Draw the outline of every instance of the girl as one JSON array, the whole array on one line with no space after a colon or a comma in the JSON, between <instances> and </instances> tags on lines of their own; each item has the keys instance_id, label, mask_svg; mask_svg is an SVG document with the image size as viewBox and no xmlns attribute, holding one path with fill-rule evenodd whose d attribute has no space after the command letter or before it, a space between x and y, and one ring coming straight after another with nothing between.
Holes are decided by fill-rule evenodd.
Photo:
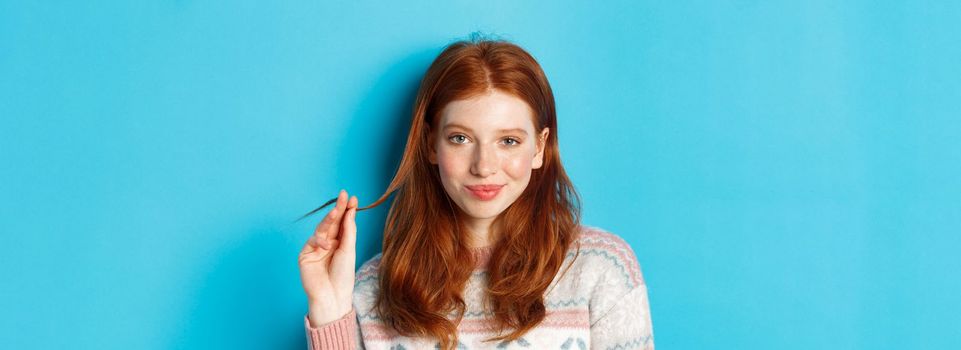
<instances>
[{"instance_id":1,"label":"girl","mask_svg":"<svg viewBox=\"0 0 961 350\"><path fill-rule=\"evenodd\" d=\"M304 322L310 349L516 349L654 349L646 285L634 252L619 236L580 223L580 200L560 161L554 100L551 89L539 64L524 49L503 40L473 39L450 44L433 62L421 82L413 112L412 123L399 169L382 197L366 208L358 208L358 200L341 189L334 207L321 222L299 255L299 267L309 306ZM378 206L394 193L384 232L383 251L364 263L355 274L356 211Z\"/></svg>"}]
</instances>

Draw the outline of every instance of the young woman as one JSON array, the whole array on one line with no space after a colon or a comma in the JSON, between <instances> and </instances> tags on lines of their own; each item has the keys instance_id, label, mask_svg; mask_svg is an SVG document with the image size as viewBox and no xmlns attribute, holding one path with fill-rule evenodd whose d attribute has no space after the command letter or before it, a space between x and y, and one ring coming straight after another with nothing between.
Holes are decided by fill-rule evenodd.
<instances>
[{"instance_id":1,"label":"young woman","mask_svg":"<svg viewBox=\"0 0 961 350\"><path fill-rule=\"evenodd\" d=\"M654 349L646 286L635 253L621 237L594 227L580 225L580 201L560 162L553 93L541 68L532 56L513 43L497 40L473 39L450 44L432 63L420 85L406 147L400 166L384 195L368 207L358 208L358 199L341 190L333 207L300 252L299 265L310 308L304 322L311 349L517 349ZM363 264L355 274L356 212L379 205L394 193L385 228L382 252Z\"/></svg>"}]
</instances>

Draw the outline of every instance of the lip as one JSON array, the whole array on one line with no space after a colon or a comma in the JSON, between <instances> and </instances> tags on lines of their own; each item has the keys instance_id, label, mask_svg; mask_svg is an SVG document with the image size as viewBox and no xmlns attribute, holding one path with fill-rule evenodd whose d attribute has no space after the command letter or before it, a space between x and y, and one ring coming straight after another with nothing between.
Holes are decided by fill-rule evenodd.
<instances>
[{"instance_id":1,"label":"lip","mask_svg":"<svg viewBox=\"0 0 961 350\"><path fill-rule=\"evenodd\" d=\"M475 185L465 186L474 197L480 200L485 201L491 200L497 196L504 185Z\"/></svg>"}]
</instances>

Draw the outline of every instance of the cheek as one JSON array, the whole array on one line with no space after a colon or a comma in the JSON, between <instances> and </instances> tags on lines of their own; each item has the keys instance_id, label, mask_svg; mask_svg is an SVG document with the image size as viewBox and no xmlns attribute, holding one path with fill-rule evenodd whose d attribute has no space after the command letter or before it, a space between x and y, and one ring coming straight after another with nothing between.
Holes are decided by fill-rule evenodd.
<instances>
[{"instance_id":1,"label":"cheek","mask_svg":"<svg viewBox=\"0 0 961 350\"><path fill-rule=\"evenodd\" d=\"M439 172L446 181L446 178L452 176L456 176L461 173L469 170L469 159L450 150L439 150L437 154L437 164Z\"/></svg>"},{"instance_id":2,"label":"cheek","mask_svg":"<svg viewBox=\"0 0 961 350\"><path fill-rule=\"evenodd\" d=\"M507 157L502 164L503 170L513 178L518 179L528 177L532 171L531 164L533 156L528 154L518 154Z\"/></svg>"}]
</instances>

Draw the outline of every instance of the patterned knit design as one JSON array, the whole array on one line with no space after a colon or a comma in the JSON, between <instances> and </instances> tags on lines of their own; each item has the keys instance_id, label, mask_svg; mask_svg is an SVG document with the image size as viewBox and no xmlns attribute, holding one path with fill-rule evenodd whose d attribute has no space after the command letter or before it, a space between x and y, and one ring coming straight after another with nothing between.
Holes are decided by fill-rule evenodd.
<instances>
[{"instance_id":1,"label":"patterned knit design","mask_svg":"<svg viewBox=\"0 0 961 350\"><path fill-rule=\"evenodd\" d=\"M511 342L484 341L496 334L492 328L491 314L481 308L488 277L486 263L491 248L476 249L473 253L480 258L463 294L467 307L464 318L458 326L458 349L556 349L575 350L598 349L654 349L654 343L646 285L639 264L632 248L620 237L595 227L581 225L577 240L581 246L572 245L564 264L545 294L547 316L542 322L520 338ZM359 349L437 349L437 340L401 336L382 323L376 312L372 309L379 284L378 270L381 255L377 254L361 266L357 273L353 298L354 311L339 320L318 328L310 327L305 315L305 326L309 349L350 349L353 344ZM573 258L574 263L566 274L562 274ZM574 259L577 248L580 256Z\"/></svg>"}]
</instances>

